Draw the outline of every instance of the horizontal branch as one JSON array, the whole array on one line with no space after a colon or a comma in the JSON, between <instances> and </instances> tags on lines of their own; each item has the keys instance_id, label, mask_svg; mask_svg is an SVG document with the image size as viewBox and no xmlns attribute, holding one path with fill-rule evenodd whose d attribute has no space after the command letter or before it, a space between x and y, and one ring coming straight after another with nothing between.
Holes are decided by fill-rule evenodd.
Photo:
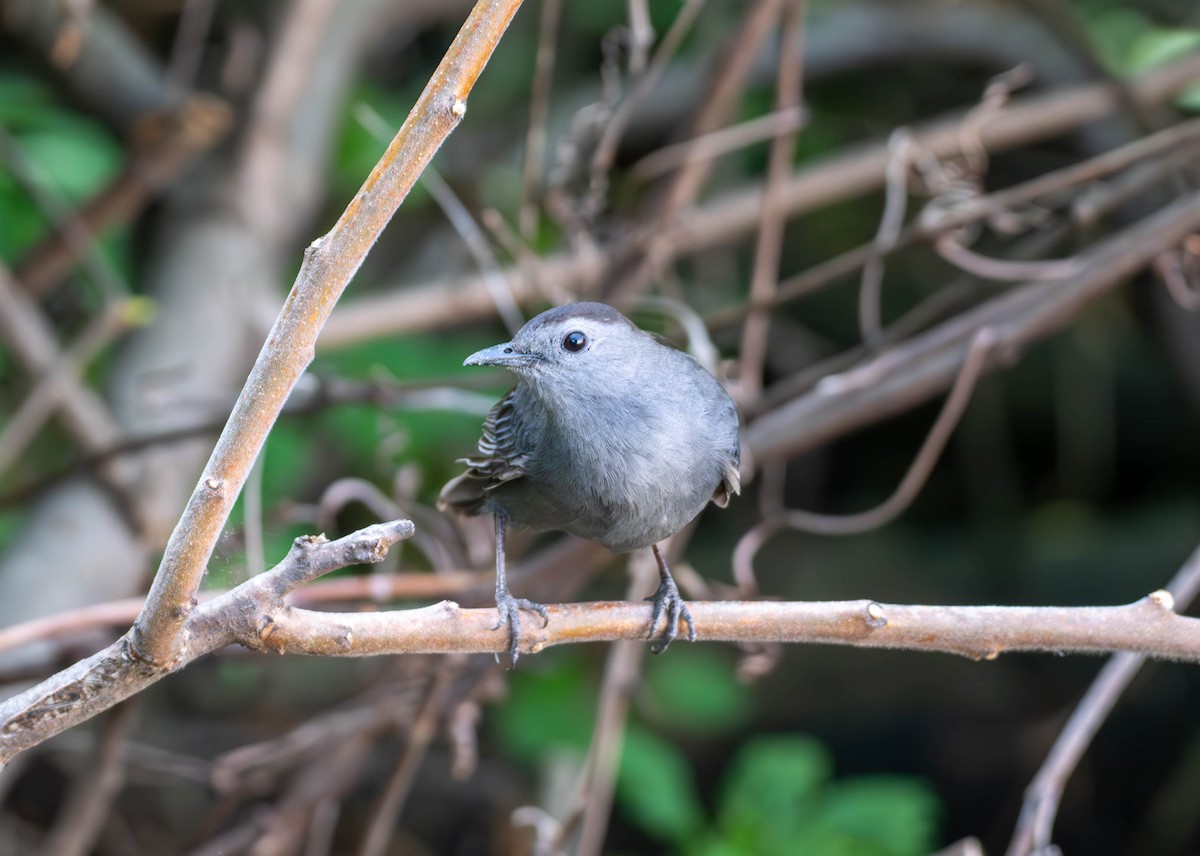
<instances>
[{"instance_id":1,"label":"horizontal branch","mask_svg":"<svg viewBox=\"0 0 1200 856\"><path fill-rule=\"evenodd\" d=\"M1126 650L1156 658L1200 663L1200 619L1175 615L1171 596L1162 590L1132 604L1106 607L1039 607L896 605L864 600L832 602L689 602L699 641L830 644L952 653L976 659L994 659L1003 653L1025 651L1095 654ZM495 609L463 609L451 601L418 609L364 613L324 613L288 607L270 617L270 625L253 647L283 653L334 656L367 656L383 654L505 653L509 644L505 634L494 631ZM521 640L521 652L529 654L560 644L646 639L652 608L649 604L629 602L594 602L548 606L549 621L543 629L537 619L527 620Z\"/></svg>"},{"instance_id":2,"label":"horizontal branch","mask_svg":"<svg viewBox=\"0 0 1200 856\"><path fill-rule=\"evenodd\" d=\"M202 656L233 643L260 651L327 656L361 656L414 653L500 653L508 650L507 634L495 630L495 609L464 609L449 600L418 609L354 613L312 611L295 606L287 599L298 586L340 567L383 560L392 545L413 535L413 523L399 520L373 525L331 543L322 536L298 537L287 557L273 569L196 606L185 622L180 656L167 667L137 658L131 651L128 634L100 652L0 704L0 763L133 695ZM831 644L944 652L986 660L1011 651L1095 654L1127 650L1155 658L1200 662L1200 619L1175 615L1171 594L1161 591L1130 605L1107 607L986 607L889 605L866 600L839 602L694 602L689 605L702 641ZM521 643L523 653L535 653L553 645L646 639L652 607L646 603L600 602L550 606L547 626L529 619Z\"/></svg>"}]
</instances>

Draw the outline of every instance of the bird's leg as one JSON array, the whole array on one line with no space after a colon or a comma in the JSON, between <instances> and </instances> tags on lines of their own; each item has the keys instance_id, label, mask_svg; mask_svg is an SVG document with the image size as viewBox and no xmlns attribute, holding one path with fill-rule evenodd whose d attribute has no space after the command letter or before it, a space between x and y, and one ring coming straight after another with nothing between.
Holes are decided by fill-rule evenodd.
<instances>
[{"instance_id":1,"label":"bird's leg","mask_svg":"<svg viewBox=\"0 0 1200 856\"><path fill-rule=\"evenodd\" d=\"M515 598L509 593L506 582L505 565L505 533L507 517L498 511L495 515L496 555L496 582L495 595L498 618L492 629L495 630L507 625L510 632L510 643L509 650L511 666L515 668L519 655L519 643L521 632L519 611L523 609L538 613L543 621L543 627L549 621L546 607L542 604L521 598Z\"/></svg>"},{"instance_id":2,"label":"bird's leg","mask_svg":"<svg viewBox=\"0 0 1200 856\"><path fill-rule=\"evenodd\" d=\"M680 618L687 624L689 641L696 641L696 634L693 619L670 573L668 566L656 543L651 547L660 573L660 585L655 594L645 600L653 602L654 606L647 639L653 639L660 619L665 615L666 623L660 638L652 644L651 651L656 654L664 651L677 636Z\"/></svg>"}]
</instances>

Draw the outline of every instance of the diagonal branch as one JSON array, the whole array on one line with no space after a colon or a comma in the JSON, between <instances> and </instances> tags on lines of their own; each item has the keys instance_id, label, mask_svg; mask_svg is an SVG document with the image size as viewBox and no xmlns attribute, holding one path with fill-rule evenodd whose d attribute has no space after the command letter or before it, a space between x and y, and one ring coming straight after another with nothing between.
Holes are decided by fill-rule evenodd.
<instances>
[{"instance_id":1,"label":"diagonal branch","mask_svg":"<svg viewBox=\"0 0 1200 856\"><path fill-rule=\"evenodd\" d=\"M994 330L996 359L988 364L993 369L1016 360L1022 350L1068 325L1081 311L1129 279L1164 251L1175 247L1200 228L1200 193L1191 193L1077 256L1081 271L1069 279L1031 283L1001 295L895 347L849 371L824 378L814 390L759 416L749 424L744 441L759 460L792 457L856 428L902 411L948 387L960 370L976 331L988 326Z\"/></svg>"},{"instance_id":2,"label":"diagonal branch","mask_svg":"<svg viewBox=\"0 0 1200 856\"><path fill-rule=\"evenodd\" d=\"M254 462L287 397L313 357L317 337L336 302L390 218L431 158L465 113L467 97L520 4L520 0L479 0L392 143L334 227L309 247L294 286L265 343L182 516L170 538L146 604L129 637L129 653L162 669L181 656L184 643L180 637L213 547Z\"/></svg>"}]
</instances>

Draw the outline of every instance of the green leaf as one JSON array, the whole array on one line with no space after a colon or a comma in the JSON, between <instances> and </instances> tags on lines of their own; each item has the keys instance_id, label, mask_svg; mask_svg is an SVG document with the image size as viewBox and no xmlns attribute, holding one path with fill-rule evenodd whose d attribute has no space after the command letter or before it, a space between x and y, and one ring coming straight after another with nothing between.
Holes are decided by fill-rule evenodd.
<instances>
[{"instance_id":1,"label":"green leaf","mask_svg":"<svg viewBox=\"0 0 1200 856\"><path fill-rule=\"evenodd\" d=\"M830 828L863 844L870 843L889 856L919 856L934 849L940 803L927 785L915 778L883 776L863 776L836 782L830 787L822 819Z\"/></svg>"},{"instance_id":2,"label":"green leaf","mask_svg":"<svg viewBox=\"0 0 1200 856\"><path fill-rule=\"evenodd\" d=\"M635 725L630 725L626 730L616 789L616 798L625 815L642 830L662 840L678 842L701 826L704 820L704 812L695 787L695 777L684 755L671 743L655 734Z\"/></svg>"},{"instance_id":3,"label":"green leaf","mask_svg":"<svg viewBox=\"0 0 1200 856\"><path fill-rule=\"evenodd\" d=\"M1139 35L1133 42L1130 48L1127 60L1130 70L1136 74L1165 64L1195 51L1200 45L1200 29L1174 28L1172 29L1151 29Z\"/></svg>"},{"instance_id":4,"label":"green leaf","mask_svg":"<svg viewBox=\"0 0 1200 856\"><path fill-rule=\"evenodd\" d=\"M72 123L73 127L60 130L33 132L22 136L19 143L32 171L38 180L73 201L79 201L96 192L115 175L121 160L120 150L108 136L87 123Z\"/></svg>"},{"instance_id":5,"label":"green leaf","mask_svg":"<svg viewBox=\"0 0 1200 856\"><path fill-rule=\"evenodd\" d=\"M725 649L693 647L680 647L679 654L668 662L660 658L654 660L648 665L646 674L648 691L672 727L701 737L710 737L728 733L744 725L751 715L752 705L747 689L736 680L732 653Z\"/></svg>"},{"instance_id":6,"label":"green leaf","mask_svg":"<svg viewBox=\"0 0 1200 856\"><path fill-rule=\"evenodd\" d=\"M773 736L753 740L739 751L725 780L718 817L720 827L732 840L749 848L748 852L767 852L763 847L782 846L798 837L801 831L812 824L820 807L821 791L830 776L832 765L827 751L817 740L801 736Z\"/></svg>"},{"instance_id":7,"label":"green leaf","mask_svg":"<svg viewBox=\"0 0 1200 856\"><path fill-rule=\"evenodd\" d=\"M493 722L503 746L510 755L527 763L537 763L549 753L565 747L586 751L590 741L594 724L595 689L592 683L594 678L576 657L561 655L551 668L544 671L516 671L510 674L510 696L506 703L497 709ZM551 658L544 655L538 658L540 666Z\"/></svg>"},{"instance_id":8,"label":"green leaf","mask_svg":"<svg viewBox=\"0 0 1200 856\"><path fill-rule=\"evenodd\" d=\"M1128 61L1130 69L1135 73L1161 66L1195 51L1200 47L1200 29L1175 28L1171 29L1153 29L1143 33L1134 41L1129 53ZM1200 85L1193 83L1180 92L1174 99L1178 106L1191 110L1200 110Z\"/></svg>"}]
</instances>

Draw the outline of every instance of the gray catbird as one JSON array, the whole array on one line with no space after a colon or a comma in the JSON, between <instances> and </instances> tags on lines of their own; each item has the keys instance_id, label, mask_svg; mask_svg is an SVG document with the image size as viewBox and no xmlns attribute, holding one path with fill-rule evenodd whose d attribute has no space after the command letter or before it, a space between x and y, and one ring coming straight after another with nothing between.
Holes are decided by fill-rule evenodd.
<instances>
[{"instance_id":1,"label":"gray catbird","mask_svg":"<svg viewBox=\"0 0 1200 856\"><path fill-rule=\"evenodd\" d=\"M517 662L521 608L547 616L544 605L510 596L504 578L504 531L508 520L535 530L563 530L596 541L617 553L652 546L660 573L648 638L652 637L664 613L667 622L655 651L664 650L675 637L681 617L695 639L694 622L656 545L695 518L710 500L722 507L740 490L738 420L735 405L721 384L694 359L641 330L613 308L600 303L577 303L545 311L522 327L511 342L487 348L468 357L463 365L502 365L517 374L517 384L489 411L475 457L462 459L469 469L443 487L437 506L470 515L491 513L495 515L497 628L510 627L510 660Z\"/></svg>"}]
</instances>

